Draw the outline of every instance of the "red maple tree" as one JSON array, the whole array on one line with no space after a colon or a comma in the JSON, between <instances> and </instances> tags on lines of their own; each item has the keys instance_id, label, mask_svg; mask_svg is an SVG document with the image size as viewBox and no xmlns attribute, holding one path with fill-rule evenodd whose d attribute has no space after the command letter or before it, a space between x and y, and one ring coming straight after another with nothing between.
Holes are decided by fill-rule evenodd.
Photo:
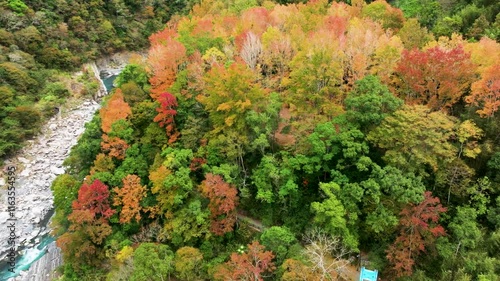
<instances>
[{"instance_id":1,"label":"red maple tree","mask_svg":"<svg viewBox=\"0 0 500 281\"><path fill-rule=\"evenodd\" d=\"M470 59L470 54L465 52L461 46L448 50L439 47L434 47L423 51L416 49L403 51L401 60L396 68L396 74L399 79L396 80L396 85L404 96L406 102L410 104L424 104L435 110L449 109L455 103L460 100L466 89L468 89L474 78L474 66Z\"/></svg>"},{"instance_id":2,"label":"red maple tree","mask_svg":"<svg viewBox=\"0 0 500 281\"><path fill-rule=\"evenodd\" d=\"M446 212L446 208L441 205L439 198L433 197L430 191L424 192L424 199L419 205L411 205L401 211L400 225L400 232L394 243L386 250L387 258L391 265L391 271L398 277L411 275L415 261L414 259L429 246L432 245L437 237L446 235L443 227L437 223L441 213Z\"/></svg>"},{"instance_id":3,"label":"red maple tree","mask_svg":"<svg viewBox=\"0 0 500 281\"><path fill-rule=\"evenodd\" d=\"M72 205L73 213L69 216L74 216L76 211L89 211L88 216L89 215L95 218L97 217L108 218L112 216L115 211L110 207L109 196L109 190L107 186L99 180L97 179L90 185L85 183L80 187L77 200L73 201Z\"/></svg>"},{"instance_id":4,"label":"red maple tree","mask_svg":"<svg viewBox=\"0 0 500 281\"><path fill-rule=\"evenodd\" d=\"M167 135L169 138L169 143L173 143L178 137L179 133L175 129L174 116L178 113L175 109L178 105L176 98L171 94L167 92L163 92L158 98L158 102L160 103L160 107L155 110L159 113L155 117L153 121L158 123L160 127L165 127Z\"/></svg>"}]
</instances>

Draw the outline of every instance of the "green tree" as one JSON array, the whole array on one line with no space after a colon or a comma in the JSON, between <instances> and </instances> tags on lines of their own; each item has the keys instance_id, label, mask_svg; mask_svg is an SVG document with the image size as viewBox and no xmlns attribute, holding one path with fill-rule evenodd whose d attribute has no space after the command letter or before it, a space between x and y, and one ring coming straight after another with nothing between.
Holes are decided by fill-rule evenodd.
<instances>
[{"instance_id":1,"label":"green tree","mask_svg":"<svg viewBox=\"0 0 500 281\"><path fill-rule=\"evenodd\" d=\"M205 80L207 84L204 94L198 97L199 102L204 105L209 114L210 120L213 126L213 133L217 133L230 128L239 132L246 132L246 120L245 115L251 110L258 111L265 108L263 102L266 95L265 90L256 84L252 83L253 77L252 72L245 66L234 62L228 69L221 67L215 67L206 75Z\"/></svg>"},{"instance_id":2,"label":"green tree","mask_svg":"<svg viewBox=\"0 0 500 281\"><path fill-rule=\"evenodd\" d=\"M455 119L441 112L431 112L427 107L419 105L413 106L404 106L392 115L387 117L380 125L368 134L367 139L379 147L385 150L385 154L383 158L386 162L404 171L414 172L425 175L427 166L433 171L440 169L453 158L457 152L457 148L452 145L450 141L454 134Z\"/></svg>"},{"instance_id":3,"label":"green tree","mask_svg":"<svg viewBox=\"0 0 500 281\"><path fill-rule=\"evenodd\" d=\"M132 108L138 103L142 101L147 100L149 99L149 95L141 88L133 81L132 81L121 84L120 89L122 90L125 102L129 104Z\"/></svg>"},{"instance_id":4,"label":"green tree","mask_svg":"<svg viewBox=\"0 0 500 281\"><path fill-rule=\"evenodd\" d=\"M273 252L276 256L276 264L281 265L287 256L289 252L289 248L294 244L298 242L294 235L288 228L284 227L277 226L273 226L265 230L262 234L260 238L262 245Z\"/></svg>"},{"instance_id":5,"label":"green tree","mask_svg":"<svg viewBox=\"0 0 500 281\"><path fill-rule=\"evenodd\" d=\"M72 210L72 203L77 197L78 191L80 187L79 181L72 176L67 174L62 174L57 177L53 182L51 186L52 191L54 196L54 206L58 212L60 212L65 215L69 215Z\"/></svg>"},{"instance_id":6,"label":"green tree","mask_svg":"<svg viewBox=\"0 0 500 281\"><path fill-rule=\"evenodd\" d=\"M393 95L386 86L382 84L378 77L369 75L363 78L363 79L356 81L353 91L348 96L345 101L346 115L348 120L357 124L366 132L366 130L378 126L383 119L391 114L402 106L403 101Z\"/></svg>"},{"instance_id":7,"label":"green tree","mask_svg":"<svg viewBox=\"0 0 500 281\"><path fill-rule=\"evenodd\" d=\"M19 0L8 0L8 8L17 13L23 14L28 8L28 7L23 1Z\"/></svg>"},{"instance_id":8,"label":"green tree","mask_svg":"<svg viewBox=\"0 0 500 281\"><path fill-rule=\"evenodd\" d=\"M475 209L468 207L458 207L457 212L453 219L448 226L448 227L452 233L452 237L456 240L458 248L462 247L465 249L475 249L478 245L482 239L481 240L482 235L477 223L477 213Z\"/></svg>"},{"instance_id":9,"label":"green tree","mask_svg":"<svg viewBox=\"0 0 500 281\"><path fill-rule=\"evenodd\" d=\"M144 91L148 92L150 86L148 82L148 76L146 71L143 66L136 64L131 63L126 66L120 73L114 82L117 87L122 87L122 85L133 82Z\"/></svg>"},{"instance_id":10,"label":"green tree","mask_svg":"<svg viewBox=\"0 0 500 281\"><path fill-rule=\"evenodd\" d=\"M328 183L320 183L320 188L327 198L321 202L314 202L310 205L315 214L314 218L314 222L326 230L330 235L342 237L344 245L345 245L352 249L357 249L358 245L358 241L357 234L348 229L346 218L346 211L342 203L338 198L338 194L340 191L340 186L333 182Z\"/></svg>"},{"instance_id":11,"label":"green tree","mask_svg":"<svg viewBox=\"0 0 500 281\"><path fill-rule=\"evenodd\" d=\"M25 68L20 65L16 63L10 62L4 62L0 64L0 81L12 87L16 90L22 93L27 93L34 89L38 86L38 82L29 75Z\"/></svg>"},{"instance_id":12,"label":"green tree","mask_svg":"<svg viewBox=\"0 0 500 281\"><path fill-rule=\"evenodd\" d=\"M201 201L197 199L193 199L193 200L186 202L183 207L173 212L165 214L166 222L164 228L163 237L172 241L173 244L177 246L188 244L193 244L200 241L201 239L206 238L210 231L210 218L209 220L210 212L202 205Z\"/></svg>"},{"instance_id":13,"label":"green tree","mask_svg":"<svg viewBox=\"0 0 500 281\"><path fill-rule=\"evenodd\" d=\"M453 17L446 16L437 21L435 25L432 30L435 35L439 37L440 36L450 36L454 33L459 33L459 32L463 25L463 21L461 17L458 15L451 16Z\"/></svg>"},{"instance_id":14,"label":"green tree","mask_svg":"<svg viewBox=\"0 0 500 281\"><path fill-rule=\"evenodd\" d=\"M178 249L175 254L174 263L176 274L180 279L188 281L203 280L201 276L203 264L203 256L201 252L196 248L186 246Z\"/></svg>"},{"instance_id":15,"label":"green tree","mask_svg":"<svg viewBox=\"0 0 500 281\"><path fill-rule=\"evenodd\" d=\"M155 181L155 177L161 179L154 184L151 190L156 196L158 204L163 213L171 212L182 205L189 197L191 191L193 190L194 184L190 176L191 171L189 166L193 157L192 150L167 148L161 153L165 160L162 165L164 170L158 169L155 174L151 173L149 178L153 181Z\"/></svg>"},{"instance_id":16,"label":"green tree","mask_svg":"<svg viewBox=\"0 0 500 281\"><path fill-rule=\"evenodd\" d=\"M54 206L56 213L53 218L51 226L53 228L52 233L59 235L66 231L69 226L68 216L72 211L72 202L77 198L78 192L80 186L80 182L76 180L73 176L67 174L63 174L56 177L52 184L51 188L54 198Z\"/></svg>"},{"instance_id":17,"label":"green tree","mask_svg":"<svg viewBox=\"0 0 500 281\"><path fill-rule=\"evenodd\" d=\"M372 169L369 177L365 180L344 185L340 197L347 209L349 213L362 213L365 217L364 222L365 228L363 232L363 237L379 238L383 240L393 231L398 222L398 215L405 205L411 203L415 204L422 201L425 187L420 178L411 173L405 173L395 167L389 166L381 167L374 163L368 166ZM355 197L352 195L358 194L351 190L358 190L362 191L362 197ZM351 208L357 204L361 206L360 210Z\"/></svg>"},{"instance_id":18,"label":"green tree","mask_svg":"<svg viewBox=\"0 0 500 281\"><path fill-rule=\"evenodd\" d=\"M283 79L282 83L284 87L288 88L287 95L282 99L289 103L291 108L295 109L297 116L310 113L321 113L331 117L340 111L340 104L343 98L338 86L341 82L343 74L343 55L332 47L318 48L312 50L299 52L290 63L291 70L290 77Z\"/></svg>"},{"instance_id":19,"label":"green tree","mask_svg":"<svg viewBox=\"0 0 500 281\"><path fill-rule=\"evenodd\" d=\"M137 249L133 252L133 262L134 270L131 277L131 281L142 281L165 280L170 280L170 274L173 273L174 265L173 267L174 254L167 245L150 243L141 243Z\"/></svg>"},{"instance_id":20,"label":"green tree","mask_svg":"<svg viewBox=\"0 0 500 281\"><path fill-rule=\"evenodd\" d=\"M297 177L294 172L294 171L286 162L284 163L280 160L278 156L266 155L261 159L261 163L254 169L252 177L253 182L257 189L256 199L268 203L280 203L285 206L293 203L298 195Z\"/></svg>"},{"instance_id":21,"label":"green tree","mask_svg":"<svg viewBox=\"0 0 500 281\"><path fill-rule=\"evenodd\" d=\"M101 148L102 135L101 126L101 121L99 116L95 115L93 119L85 125L85 131L78 141L76 146L72 149L68 158L63 162L64 166L68 167L68 171L70 174L77 175L78 180L82 180L90 172L90 168Z\"/></svg>"},{"instance_id":22,"label":"green tree","mask_svg":"<svg viewBox=\"0 0 500 281\"><path fill-rule=\"evenodd\" d=\"M382 26L387 29L389 28L395 30L397 30L403 26L404 20L403 12L396 8L391 7L386 1L375 1L363 7L362 11L362 15L368 17L372 18L373 20L381 22Z\"/></svg>"},{"instance_id":23,"label":"green tree","mask_svg":"<svg viewBox=\"0 0 500 281\"><path fill-rule=\"evenodd\" d=\"M421 27L419 22L414 18L409 18L405 23L399 31L397 35L399 36L405 48L408 49L418 48L419 49L425 46L425 44L432 40L433 36L429 33L425 27Z\"/></svg>"},{"instance_id":24,"label":"green tree","mask_svg":"<svg viewBox=\"0 0 500 281\"><path fill-rule=\"evenodd\" d=\"M442 9L439 1L433 0L398 0L395 4L403 11L406 18L417 18L420 23L424 26L428 28L432 28L438 18L442 13Z\"/></svg>"},{"instance_id":25,"label":"green tree","mask_svg":"<svg viewBox=\"0 0 500 281\"><path fill-rule=\"evenodd\" d=\"M442 278L458 280L463 275L479 280L494 280L498 275L494 268L498 265L500 261L495 257L496 251L492 252L488 250L494 249L499 245L495 238L493 232L491 237L487 238L484 231L478 221L478 212L473 208L459 205L456 209L456 213L452 220L448 226L450 232L449 236L444 238L437 244L437 248L440 255L441 268L444 276Z\"/></svg>"},{"instance_id":26,"label":"green tree","mask_svg":"<svg viewBox=\"0 0 500 281\"><path fill-rule=\"evenodd\" d=\"M500 227L500 196L497 196L495 201L496 207L491 207L489 208L487 213L488 221L494 225L497 229Z\"/></svg>"}]
</instances>

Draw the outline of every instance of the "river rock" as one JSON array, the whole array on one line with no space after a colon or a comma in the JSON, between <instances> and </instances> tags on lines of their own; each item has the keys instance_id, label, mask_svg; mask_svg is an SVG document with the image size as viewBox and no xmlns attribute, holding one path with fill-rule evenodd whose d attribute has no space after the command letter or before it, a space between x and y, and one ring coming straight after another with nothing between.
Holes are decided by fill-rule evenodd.
<instances>
[{"instance_id":1,"label":"river rock","mask_svg":"<svg viewBox=\"0 0 500 281\"><path fill-rule=\"evenodd\" d=\"M5 162L17 167L15 184L16 192L16 209L14 215L17 219L16 224L16 233L20 236L17 240L18 250L23 250L30 242L36 247L36 238L50 231L41 223L46 221L49 210L53 209L52 193L49 187L56 176L65 172L62 166L63 161L72 147L76 142L79 136L84 130L85 123L91 120L99 105L90 101L86 102L84 107L83 102L75 108L69 109L61 108L66 117L62 118L51 118L41 129L42 134L35 139L30 146L23 148L17 157L17 161L8 160ZM4 261L10 246L7 244L9 233L7 227L9 215L6 208L0 208L0 261ZM48 281L45 276L52 271L48 271L42 275L38 275L38 271L33 271L25 280L33 280ZM6 206L6 189L0 189L0 206ZM2 166L0 178L5 177L6 171ZM36 279L35 275L45 277Z\"/></svg>"},{"instance_id":2,"label":"river rock","mask_svg":"<svg viewBox=\"0 0 500 281\"><path fill-rule=\"evenodd\" d=\"M30 162L29 160L23 157L18 157L18 161L24 164L26 164Z\"/></svg>"},{"instance_id":3,"label":"river rock","mask_svg":"<svg viewBox=\"0 0 500 281\"><path fill-rule=\"evenodd\" d=\"M0 223L4 223L7 222L8 217L9 219L9 214L6 212L0 212Z\"/></svg>"},{"instance_id":4,"label":"river rock","mask_svg":"<svg viewBox=\"0 0 500 281\"><path fill-rule=\"evenodd\" d=\"M64 174L64 172L65 172L63 168L60 168L52 166L51 165L50 170L51 172L56 175Z\"/></svg>"},{"instance_id":5,"label":"river rock","mask_svg":"<svg viewBox=\"0 0 500 281\"><path fill-rule=\"evenodd\" d=\"M56 176L65 172L62 166L63 161L68 155L72 146L76 144L79 137L84 131L84 124L91 120L99 107L98 99L84 100L72 108L65 106L61 107L58 114L49 120L41 130L41 134L31 141L29 146L24 147L17 156L17 161L6 159L5 164L12 164L17 166L15 187L17 201L15 215L17 219L16 226L16 232L19 236L17 244L21 246L17 250L23 250L29 244L36 248L40 236L50 233L50 228L46 227L47 219L53 208L53 195L49 187ZM30 270L11 280L20 281L48 281L56 277L54 271L62 262L61 251L54 243L50 244L48 253L31 265ZM94 97L101 97L107 94L99 74L99 70L106 70L111 74L118 74L128 62L129 55L119 55L89 65L94 71L95 76L101 83L100 88ZM9 234L6 226L9 215L5 208L0 208L0 261L5 259L9 245L7 245L7 238ZM0 188L0 206L4 206L5 190ZM0 181L5 175L4 166L0 171ZM24 165L16 165L16 163L21 163Z\"/></svg>"},{"instance_id":6,"label":"river rock","mask_svg":"<svg viewBox=\"0 0 500 281\"><path fill-rule=\"evenodd\" d=\"M22 177L28 177L30 173L30 171L25 169L25 170L22 171L20 175Z\"/></svg>"},{"instance_id":7,"label":"river rock","mask_svg":"<svg viewBox=\"0 0 500 281\"><path fill-rule=\"evenodd\" d=\"M46 248L47 253L34 263L31 266L28 271L23 271L23 273L19 276L11 280L13 281L39 281L56 280L57 274L55 271L62 263L61 249L57 247L55 242L50 243Z\"/></svg>"}]
</instances>

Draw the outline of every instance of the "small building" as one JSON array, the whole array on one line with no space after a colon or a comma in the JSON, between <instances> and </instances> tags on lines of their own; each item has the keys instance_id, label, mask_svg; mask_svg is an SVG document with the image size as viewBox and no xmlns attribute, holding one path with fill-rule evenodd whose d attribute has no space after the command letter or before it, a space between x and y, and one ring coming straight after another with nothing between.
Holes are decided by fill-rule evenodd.
<instances>
[{"instance_id":1,"label":"small building","mask_svg":"<svg viewBox=\"0 0 500 281\"><path fill-rule=\"evenodd\" d=\"M378 271L376 270L369 270L367 269L363 266L361 269L359 281L376 281L378 276Z\"/></svg>"}]
</instances>

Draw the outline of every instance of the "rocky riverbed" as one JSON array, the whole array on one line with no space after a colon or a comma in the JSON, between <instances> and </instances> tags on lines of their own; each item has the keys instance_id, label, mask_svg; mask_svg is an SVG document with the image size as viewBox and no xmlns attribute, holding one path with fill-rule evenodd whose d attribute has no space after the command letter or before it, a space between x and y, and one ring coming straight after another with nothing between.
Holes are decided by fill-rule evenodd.
<instances>
[{"instance_id":1,"label":"rocky riverbed","mask_svg":"<svg viewBox=\"0 0 500 281\"><path fill-rule=\"evenodd\" d=\"M84 124L91 120L95 112L100 106L98 102L108 92L102 79L117 75L126 66L131 56L141 57L141 55L130 53L121 53L87 65L87 69L92 69L100 83L99 89L92 99L69 102L61 108L59 114L50 119L45 125L39 135L33 140L28 141L27 145L13 158L5 161L4 166L0 168L0 187L6 186L7 167L12 166L16 167L16 178L15 182L16 194L15 198L16 204L15 219L17 255L29 253L41 257L29 268L11 281L45 281L52 280L54 271L62 262L60 250L53 242L43 248L48 254L38 252L40 241L44 242L50 230L47 223L53 212L53 198L50 187L56 176L65 173L62 163L77 142L78 138L84 131ZM7 209L6 189L0 188L0 281L7 280L2 275L1 268L5 265L9 247L8 242L9 233L8 226L10 215Z\"/></svg>"},{"instance_id":2,"label":"rocky riverbed","mask_svg":"<svg viewBox=\"0 0 500 281\"><path fill-rule=\"evenodd\" d=\"M45 249L45 253L42 258L31 264L30 268L26 271L22 271L19 276L12 279L12 281L37 281L52 280L57 277L57 273L55 269L62 264L62 258L61 249L57 247L55 241L49 244Z\"/></svg>"},{"instance_id":3,"label":"rocky riverbed","mask_svg":"<svg viewBox=\"0 0 500 281\"><path fill-rule=\"evenodd\" d=\"M50 186L55 177L65 172L62 166L63 161L69 154L71 147L75 145L79 136L84 132L84 124L92 119L93 115L99 107L98 103L92 100L87 100L68 108L62 108L60 113L49 120L42 129L41 133L36 139L28 141L28 145L20 151L17 158L6 160L4 168L11 166L16 167L15 193L15 231L17 236L15 240L19 250L24 250L35 247L40 241L40 237L51 231L46 224L52 214L53 206L53 198ZM6 190L1 190L0 231L0 261L5 261L9 246L8 242L9 232L8 228L10 215L6 207ZM5 184L5 178L1 180Z\"/></svg>"}]
</instances>

